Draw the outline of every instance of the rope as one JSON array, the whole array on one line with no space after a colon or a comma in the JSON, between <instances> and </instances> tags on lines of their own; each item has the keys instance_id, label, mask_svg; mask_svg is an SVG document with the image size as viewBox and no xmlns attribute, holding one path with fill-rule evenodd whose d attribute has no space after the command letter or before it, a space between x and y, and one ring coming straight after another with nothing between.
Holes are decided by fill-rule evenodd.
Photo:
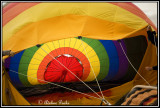
<instances>
[{"instance_id":1,"label":"rope","mask_svg":"<svg viewBox=\"0 0 160 108\"><path fill-rule=\"evenodd\" d=\"M137 74L139 74L140 77L150 86L150 85L145 78L140 75L140 74L133 65L126 54L121 43L122 42L119 42L124 54L125 54L126 57L128 61Z\"/></svg>"},{"instance_id":2,"label":"rope","mask_svg":"<svg viewBox=\"0 0 160 108\"><path fill-rule=\"evenodd\" d=\"M91 88L83 81L72 72L60 62L46 51L41 47L40 47L42 50L48 54L50 55L48 56L50 56L54 59L52 60L56 60L58 62L70 72L78 79L86 86L91 90L98 96L101 98L101 96L100 96Z\"/></svg>"},{"instance_id":3,"label":"rope","mask_svg":"<svg viewBox=\"0 0 160 108\"><path fill-rule=\"evenodd\" d=\"M47 83L51 84L64 88L72 91L75 92L85 95L91 97L101 100L103 100L101 98L97 98L97 97L86 94L72 89L62 86L58 84L52 83L54 82L49 82L44 80L33 77L20 73L17 72L12 70L8 70L10 71L21 75L29 77L35 79L46 82Z\"/></svg>"},{"instance_id":4,"label":"rope","mask_svg":"<svg viewBox=\"0 0 160 108\"><path fill-rule=\"evenodd\" d=\"M106 102L109 106L111 104L106 100L105 99L100 86L95 74L94 70L91 64L90 65L95 78L100 91L103 98L103 102ZM86 54L87 59L89 60L86 50L83 44L83 42L80 38L81 41ZM89 63L90 63L90 62L89 61ZM104 100L105 100L106 101L104 101Z\"/></svg>"}]
</instances>

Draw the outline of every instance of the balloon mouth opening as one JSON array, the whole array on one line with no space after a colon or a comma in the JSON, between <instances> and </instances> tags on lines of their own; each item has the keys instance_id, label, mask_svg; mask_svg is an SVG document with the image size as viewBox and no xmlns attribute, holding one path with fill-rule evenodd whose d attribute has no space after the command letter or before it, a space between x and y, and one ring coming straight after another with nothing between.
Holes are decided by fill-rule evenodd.
<instances>
[{"instance_id":1,"label":"balloon mouth opening","mask_svg":"<svg viewBox=\"0 0 160 108\"><path fill-rule=\"evenodd\" d=\"M84 70L82 63L79 59L71 55L67 54L61 54L63 55L56 56L55 59L51 60L48 64L45 71L44 76L45 81L52 82L63 82L61 83L70 82L80 82L80 80L82 77Z\"/></svg>"},{"instance_id":2,"label":"balloon mouth opening","mask_svg":"<svg viewBox=\"0 0 160 108\"><path fill-rule=\"evenodd\" d=\"M82 65L82 62L76 57L72 55L68 54L61 54L63 55L56 56L55 59L62 56L69 57L73 57L78 60L81 65Z\"/></svg>"},{"instance_id":3,"label":"balloon mouth opening","mask_svg":"<svg viewBox=\"0 0 160 108\"><path fill-rule=\"evenodd\" d=\"M62 56L64 56L70 58L68 57L72 57L78 60L78 61L81 65L83 68L83 65L81 61L76 57L72 55L68 54L61 54L63 55L59 55L54 58L56 59ZM46 69L47 69L49 65L52 61L50 61L47 65ZM84 68L83 71L84 73Z\"/></svg>"}]
</instances>

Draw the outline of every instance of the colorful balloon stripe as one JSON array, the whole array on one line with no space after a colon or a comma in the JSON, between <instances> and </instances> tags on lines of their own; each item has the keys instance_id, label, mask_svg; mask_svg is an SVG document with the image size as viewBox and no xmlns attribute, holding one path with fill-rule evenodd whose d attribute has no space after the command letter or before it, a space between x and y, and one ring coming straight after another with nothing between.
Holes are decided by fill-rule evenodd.
<instances>
[{"instance_id":1,"label":"colorful balloon stripe","mask_svg":"<svg viewBox=\"0 0 160 108\"><path fill-rule=\"evenodd\" d=\"M143 19L148 23L156 30L157 30L156 26L154 25L152 21L148 18L142 10L141 10L135 5L131 3L110 3L116 5L126 10L127 10L132 13L138 16Z\"/></svg>"},{"instance_id":2,"label":"colorful balloon stripe","mask_svg":"<svg viewBox=\"0 0 160 108\"><path fill-rule=\"evenodd\" d=\"M99 57L100 65L101 69L100 67L100 73L98 75L97 79L100 80L104 79L106 75L107 76L108 75L109 65L109 58L107 53L104 47L101 42L93 39L82 38L82 40L87 43L89 44L87 45L90 45L95 51L98 57ZM89 54L92 53L90 50ZM94 60L93 62L95 62Z\"/></svg>"},{"instance_id":3,"label":"colorful balloon stripe","mask_svg":"<svg viewBox=\"0 0 160 108\"><path fill-rule=\"evenodd\" d=\"M21 58L20 63L19 69L19 73L26 75L27 75L28 67L29 65L38 65L34 63L32 64L30 62L33 57L34 53L39 49L35 46L30 48L29 48L25 50ZM19 75L19 77L21 81L23 84L23 85L28 86L32 85L28 82L28 77L26 76Z\"/></svg>"},{"instance_id":4,"label":"colorful balloon stripe","mask_svg":"<svg viewBox=\"0 0 160 108\"><path fill-rule=\"evenodd\" d=\"M128 61L126 57L123 52L119 42L115 41L113 41L114 44L117 50L118 55L119 59L119 69L117 75L111 80L117 80L121 78L127 73L129 63L128 65ZM125 52L127 52L127 50L125 44L123 40L121 40L122 47L123 47Z\"/></svg>"},{"instance_id":5,"label":"colorful balloon stripe","mask_svg":"<svg viewBox=\"0 0 160 108\"><path fill-rule=\"evenodd\" d=\"M5 64L4 65L6 69L9 69L10 65L11 57L9 57L5 59Z\"/></svg>"},{"instance_id":6,"label":"colorful balloon stripe","mask_svg":"<svg viewBox=\"0 0 160 108\"><path fill-rule=\"evenodd\" d=\"M65 47L70 47L78 50L81 51L83 50L82 54L83 53L84 55L89 52L87 51L91 51L93 52L88 54L88 58L90 58L89 60L91 64L92 65L95 72L96 76L98 76L100 68L99 60L98 57L92 48L93 47L91 47L87 44L83 42L83 43L85 47L88 46L84 51L84 49L82 45L82 41L78 39L74 38L72 38L70 39L59 40L57 41L49 42L40 47L39 50L38 49L33 57L34 59L32 59L30 63L40 64L41 62L44 58L46 56L52 51L58 48ZM38 70L42 72L43 68L44 69L46 65L45 63L45 66L44 66L39 69L38 66L39 65L29 65L27 74L28 76L32 76L32 77L29 77L28 80L32 85L37 84L39 84L38 80L36 79L31 78L33 77L36 78L38 77L36 76L37 71L34 71L37 70ZM93 70L89 70L91 71L89 75L85 81L91 81L95 79L94 75L92 71ZM55 55L57 52L58 55L65 54L65 49L60 49L55 51L56 53L54 53L52 52L55 57ZM52 57L47 57L49 61L54 58ZM72 55L75 55L76 54L72 49ZM82 62L84 62L82 61L86 59L83 59L84 57L82 59L81 63ZM80 57L82 57L81 55L77 55ZM35 57L36 59L40 59L39 60L35 60ZM42 78L38 78L39 79L44 79ZM38 55L41 54L42 56ZM43 50L44 48L45 50L45 51ZM94 61L93 63L91 62ZM86 49L86 53L85 51ZM31 69L35 69L33 70ZM42 76L41 74L40 76ZM71 44L68 44L69 43ZM29 71L30 70L32 71Z\"/></svg>"},{"instance_id":7,"label":"colorful balloon stripe","mask_svg":"<svg viewBox=\"0 0 160 108\"><path fill-rule=\"evenodd\" d=\"M46 56L45 57L40 64L37 72L37 78L41 80L37 80L41 83L45 83L44 80L44 76L45 70L50 61L54 59L51 57L55 57L54 58L60 55L61 55L61 53L58 51L66 49L66 47L64 47L56 49L51 52ZM82 78L80 79L85 80L87 78L90 72L90 64L88 60L84 54L77 50L72 48L67 48L68 50L69 51L65 50L68 51L62 54L67 54L68 54L73 56L79 59L82 63L84 69ZM47 59L48 58L47 62L42 62L46 59ZM75 54L71 53L73 52L78 52ZM55 53L58 52L60 53Z\"/></svg>"},{"instance_id":8,"label":"colorful balloon stripe","mask_svg":"<svg viewBox=\"0 0 160 108\"><path fill-rule=\"evenodd\" d=\"M24 3L26 4L22 3L11 3L4 7L3 10L3 14L8 11L10 11L8 14L11 15L10 17L10 19L11 19L15 18L13 17L18 15L20 14L24 11L28 9L30 7L32 7L40 3L36 3L32 2L33 3ZM111 3L109 4L113 4L126 10L127 10L132 13L140 17L145 20L147 21L145 22L147 22L154 26L155 29L156 27L154 25L147 17L141 10L131 3ZM16 11L15 12L11 12L12 8L15 7ZM6 17L4 21L7 20ZM12 15L10 14L14 14L14 15ZM6 24L5 22L4 26ZM8 21L10 21L9 19ZM20 6L17 6L18 5Z\"/></svg>"},{"instance_id":9,"label":"colorful balloon stripe","mask_svg":"<svg viewBox=\"0 0 160 108\"><path fill-rule=\"evenodd\" d=\"M79 77L93 88L100 96L101 94L97 89L98 87L95 81L95 76L100 81L100 85L105 98L112 104L114 104L136 84L144 84L145 82L139 76L128 62L117 40L122 39L122 45L130 60L135 67L150 84L154 85L156 82L156 75L149 73L145 74L144 67L148 65L152 65L157 64L154 49L154 47L150 42L148 48L145 37L147 37L146 29L149 23L156 30L155 26L143 12L132 3L120 3L116 2L96 3L66 3L44 2L12 3L7 4L3 9L3 50L11 50L18 53L14 56L6 59L5 65L11 78L12 83L18 87L21 93L25 92L21 96L8 80L4 73L3 78L3 90L11 89L12 93L11 97L12 103L8 99L8 93L4 92L3 95L4 96L3 103L19 105L26 104L26 100L22 98L26 94L33 97L28 98L30 103L38 102L41 97L42 101L47 100L53 100L53 102L57 102L57 100L65 100L69 101L70 105L76 105L80 104L87 105L93 103L97 105L100 105L100 100L98 101L87 96L76 94L72 92L68 93L56 93L62 91L53 90L55 93L50 93L46 91L47 95L39 96L39 91L35 90L35 91L27 88L47 87L52 85L46 84L42 80L61 83L61 84L67 82L65 86L70 88L68 84L74 87L76 84L76 89L81 92L86 91L85 93L97 97L96 94L90 93L78 84L76 83L70 83L78 80L66 71L63 66L59 65L56 60L56 59L60 60L63 64L71 69ZM74 38L82 35L82 39ZM12 70L19 73L17 76ZM71 67L67 65L73 65ZM93 69L95 73L94 77ZM25 87L27 86L33 86L31 87ZM43 93L46 90L42 90ZM35 97L36 92L38 92Z\"/></svg>"},{"instance_id":10,"label":"colorful balloon stripe","mask_svg":"<svg viewBox=\"0 0 160 108\"><path fill-rule=\"evenodd\" d=\"M75 37L79 35L83 35L89 37L93 35L93 37L91 38L97 39L94 37L100 35L101 39L105 39L105 37L110 35L110 33L114 33L116 36L112 36L111 40L117 36L118 36L122 37L127 35L126 34L133 32L135 29L139 29L147 25L147 24L144 20L120 7L109 3L90 3L89 7L88 8L88 3L80 3L82 4L74 3L40 3L27 9L8 22L4 27L3 25L3 33L4 37L3 41L4 45L4 49L10 48L10 45L16 45L16 47L11 47L13 51L14 50L17 51L36 45L35 38L37 42L44 43L55 40L59 39L63 39L67 37L65 36ZM17 44L15 43L20 43L22 42L18 38L22 39L22 37L28 37L22 40L29 41L33 41L27 44L22 43L22 48L18 48ZM69 17L69 19L73 19L68 21L65 16L65 20L60 18L67 15L72 16L77 16L77 18L73 17ZM48 33L48 31L53 31L48 28L52 28L55 29L54 32L54 38L49 34ZM55 23L50 25L49 24L51 23L49 19L53 19L56 20L56 25ZM37 28L36 30L39 30L39 36L38 40L35 32L35 28ZM62 22L55 19L59 15L58 19L64 21L64 25L61 23L57 23L58 22ZM17 38L13 40L9 38L16 35L18 37ZM99 29L92 30L95 28L91 28L92 27L96 27L95 26L100 28L100 32ZM105 9L101 10L96 10L96 6L98 9L103 7ZM104 24L103 26L101 22L97 22L97 20L102 20ZM42 34L47 33L49 36L48 38ZM123 12L126 17L122 17L122 14L118 14ZM113 12L118 11L116 15L110 14L111 13L115 13ZM113 22L110 24L105 24L104 22ZM93 21L94 23L96 22L100 24L93 25ZM61 10L62 13L58 13L57 10ZM89 18L93 18L97 19L95 22L94 20ZM84 27L85 24L85 28L90 28L84 30L83 31ZM69 31L74 31L73 33L67 32ZM73 25L75 27L79 27L77 28L72 28ZM118 29L120 28L124 28L124 30ZM55 35L55 31L59 32ZM108 35L107 31L111 31ZM9 18L7 18L3 17L4 20ZM42 22L47 21L47 24ZM86 24L81 23L86 21ZM27 17L28 15L34 17ZM53 10L53 7L57 9ZM73 8L76 11L72 11ZM67 28L71 28L68 31ZM124 35L121 35L123 31ZM93 31L91 32L90 33L90 29ZM22 10L18 8L17 10ZM55 26L58 24L60 26ZM17 30L21 30L19 31L17 33ZM76 7L80 7L80 9L78 8ZM14 25L14 29L12 28ZM27 32L27 34L25 33L23 32ZM68 24L72 24L72 27L71 25ZM106 30L101 29L103 28ZM67 25L67 27L64 26ZM44 8L41 7L46 7ZM88 19L87 21L85 20ZM40 25L38 26L35 25ZM108 25L107 27L105 26ZM22 29L19 28L24 28ZM58 38L55 37L60 37Z\"/></svg>"},{"instance_id":11,"label":"colorful balloon stripe","mask_svg":"<svg viewBox=\"0 0 160 108\"><path fill-rule=\"evenodd\" d=\"M3 14L9 10L11 9L19 3L11 3L9 4L3 8L2 12Z\"/></svg>"},{"instance_id":12,"label":"colorful balloon stripe","mask_svg":"<svg viewBox=\"0 0 160 108\"><path fill-rule=\"evenodd\" d=\"M18 72L19 65L21 58L22 55L24 51L20 52L17 54L13 56L15 57L11 57L10 66L9 71L9 75L14 84L18 86L22 86L22 84L19 78L19 74L18 73L14 73L17 72ZM12 72L12 71L16 71L14 72Z\"/></svg>"},{"instance_id":13,"label":"colorful balloon stripe","mask_svg":"<svg viewBox=\"0 0 160 108\"><path fill-rule=\"evenodd\" d=\"M83 3L79 4L75 3L66 3L68 4L64 3L34 3L31 4L29 3L24 4L26 5L22 4L23 5L18 4L22 7L16 7L17 10L23 10L24 7L28 5L32 5L32 4L34 5L29 8L30 9L26 8L26 10L21 12L21 14L32 14L29 12L34 12L32 13L37 14L33 16L36 17L40 15L37 15L42 13L44 14L49 11L53 13L49 14L46 14L48 15L43 17L47 17L49 18L61 15L68 14L74 14L83 15L87 15L100 18L103 19L112 20L114 19L112 15L111 14L107 14L109 15L108 17L104 17L105 15L106 14L102 15L96 15L92 13L94 13L93 11L97 12L97 14L99 14L99 10L94 10L97 8L103 7L104 9L104 13L114 13L111 11L116 11L118 10L122 11L126 11L126 16L128 13L130 17L131 16L138 19L139 20L141 19L137 17L139 16L137 16L129 12L127 12L126 9L124 9L118 6L114 5L111 3L90 3L90 5L87 4L89 3ZM57 9L60 9L62 13L60 13L54 12L58 10L50 11L53 7ZM48 7L44 9L40 11L41 8L42 7ZM82 6L80 10L78 9L77 11L77 7L79 7ZM70 10L75 9L75 13L72 11ZM110 8L113 8L113 10L108 9ZM88 8L84 8L87 6L88 6ZM142 14L145 14L141 12L139 12ZM11 18L14 19L14 17ZM40 13L38 12L42 12ZM43 20L42 18L41 20ZM123 23L125 23L124 21ZM117 7L117 10L116 9Z\"/></svg>"},{"instance_id":14,"label":"colorful balloon stripe","mask_svg":"<svg viewBox=\"0 0 160 108\"><path fill-rule=\"evenodd\" d=\"M3 21L3 26L5 26L8 22L12 20L17 16L22 13L26 10L30 8L31 7L35 6L35 5L39 3L24 3L26 4L22 3L14 3L12 4L8 4L8 6L5 6L7 7L3 9L3 18L4 16Z\"/></svg>"},{"instance_id":15,"label":"colorful balloon stripe","mask_svg":"<svg viewBox=\"0 0 160 108\"><path fill-rule=\"evenodd\" d=\"M99 81L115 81L119 80L123 81L127 81L131 79L135 76L135 73L132 68L129 64L122 50L120 45L117 41L107 40L98 40L82 37L82 39L75 38L71 38L60 40L50 42L32 47L27 49L22 52L17 54L13 57L6 59L6 64L7 62L6 69L7 67L11 69L11 70L18 71L20 74L19 75L9 72L11 79L18 86L23 86L19 83L21 83L26 86L29 86L39 84L46 84L44 78L45 72L48 66L53 59L58 57L62 55L70 56L69 55L74 57L79 60L82 64L84 70L83 71L82 80L87 82L90 81L95 81L95 77L93 71L94 70L96 76ZM137 50L137 47L140 46L140 47L144 47L147 45L147 41L143 41L147 39L145 37L141 36L142 37L138 37L129 39L125 39L121 41L123 47L129 58L129 59L134 60L138 60L139 64L134 64L137 69L140 64L140 61L139 59L143 57L143 54L139 54L140 51L141 53L141 49ZM140 57L136 59L135 58L135 54L131 54L133 53L138 53L137 57ZM139 46L137 46L132 47L136 41L137 45ZM28 75L30 77L24 76L23 76L21 74ZM65 80L68 81L70 80Z\"/></svg>"},{"instance_id":16,"label":"colorful balloon stripe","mask_svg":"<svg viewBox=\"0 0 160 108\"><path fill-rule=\"evenodd\" d=\"M145 36L136 36L138 37L124 39L124 42L127 50L126 54L127 54L129 59L135 68L138 70L144 55L147 47L147 43L148 44ZM127 72L124 77L123 77L119 80L124 81L131 81L134 77L136 74L136 73L132 66L129 64Z\"/></svg>"},{"instance_id":17,"label":"colorful balloon stripe","mask_svg":"<svg viewBox=\"0 0 160 108\"><path fill-rule=\"evenodd\" d=\"M106 81L111 79L118 73L119 65L119 60L116 47L115 46L113 42L111 41L104 40L100 40L101 44L102 43L106 50L109 57L109 72L107 76L106 76L104 80Z\"/></svg>"}]
</instances>

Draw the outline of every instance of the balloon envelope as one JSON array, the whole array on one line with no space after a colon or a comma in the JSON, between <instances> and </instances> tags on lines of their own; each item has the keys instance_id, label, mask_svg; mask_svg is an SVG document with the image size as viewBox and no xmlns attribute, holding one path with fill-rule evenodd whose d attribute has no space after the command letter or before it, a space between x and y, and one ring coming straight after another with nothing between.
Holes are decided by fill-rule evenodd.
<instances>
[{"instance_id":1,"label":"balloon envelope","mask_svg":"<svg viewBox=\"0 0 160 108\"><path fill-rule=\"evenodd\" d=\"M149 66L156 65L157 59L154 46L147 40L147 35L146 28L149 23L155 31L156 30L155 26L147 16L137 7L131 3L119 3L115 2L101 3L70 3L30 2L27 3L10 3L3 8L3 50L11 50L17 53L12 57L6 57L5 62L5 67L8 73L9 77L3 76L3 100L6 105L20 105L29 104L28 101L33 105L38 105L40 99L43 101L47 100L57 102L60 100L67 100L70 105L99 105L102 101L94 98L98 96L97 95L80 84L81 80L90 85L100 96L102 92L105 98L112 104L113 104L126 94L134 85L141 84L147 84L135 71L127 59L129 59L133 65L138 71L149 83L153 85L157 83L157 76L156 72L148 72L144 70L144 66ZM78 93L66 91L49 85L49 83L54 83L73 88L74 89L84 91L87 95L83 95ZM96 80L100 83L100 87L103 89L101 93L97 85ZM23 98L23 97L20 93L28 94L28 97ZM5 93L6 89L10 89L11 93ZM10 98L15 101L10 102ZM16 91L17 88L20 92ZM71 86L67 86L68 83Z\"/></svg>"}]
</instances>

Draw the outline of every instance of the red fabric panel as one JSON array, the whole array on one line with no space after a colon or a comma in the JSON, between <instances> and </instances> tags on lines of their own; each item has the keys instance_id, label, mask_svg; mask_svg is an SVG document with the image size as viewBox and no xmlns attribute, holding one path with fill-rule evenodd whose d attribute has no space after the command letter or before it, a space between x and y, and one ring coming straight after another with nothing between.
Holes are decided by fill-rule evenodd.
<instances>
[{"instance_id":1,"label":"red fabric panel","mask_svg":"<svg viewBox=\"0 0 160 108\"><path fill-rule=\"evenodd\" d=\"M77 50L72 48L66 47L65 46L65 54L68 54L73 56L79 59L82 63L84 69L82 78L80 79L85 80L87 78L90 72L90 64L88 60L84 54ZM37 77L39 82L42 83L46 83L42 80L44 80L44 75L46 68L50 61L52 61L53 58L49 56L51 55L55 58L56 57L60 55L61 55L61 51L64 50L64 48L59 48L55 50L54 50L49 54L45 57L44 58L40 64L37 72ZM78 52L74 54L76 55L73 55L73 52Z\"/></svg>"},{"instance_id":2,"label":"red fabric panel","mask_svg":"<svg viewBox=\"0 0 160 108\"><path fill-rule=\"evenodd\" d=\"M11 3L7 4L3 9L2 12L3 14L15 6L19 4L20 3Z\"/></svg>"},{"instance_id":3,"label":"red fabric panel","mask_svg":"<svg viewBox=\"0 0 160 108\"><path fill-rule=\"evenodd\" d=\"M61 56L56 59L52 60L50 64L48 66L46 71L44 75L45 80L51 82L72 82L79 81L78 77L79 78L81 78L83 73L83 68L81 64L79 62L75 57L68 57L63 55ZM65 66L63 66L59 63L61 63ZM72 75L74 74L77 76ZM67 68L69 69L66 69Z\"/></svg>"}]
</instances>

